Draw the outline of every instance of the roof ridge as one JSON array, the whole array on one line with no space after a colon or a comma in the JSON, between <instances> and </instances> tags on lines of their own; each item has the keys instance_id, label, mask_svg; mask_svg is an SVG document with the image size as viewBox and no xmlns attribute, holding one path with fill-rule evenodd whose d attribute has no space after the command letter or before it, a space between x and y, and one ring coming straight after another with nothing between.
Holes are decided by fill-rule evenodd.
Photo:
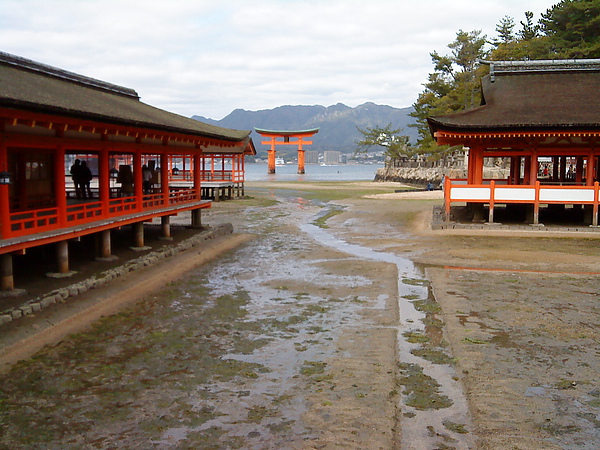
<instances>
[{"instance_id":1,"label":"roof ridge","mask_svg":"<svg viewBox=\"0 0 600 450\"><path fill-rule=\"evenodd\" d=\"M0 64L11 65L23 69L66 80L97 89L134 98L139 100L139 96L134 89L121 86L71 72L25 58L0 51Z\"/></svg>"}]
</instances>

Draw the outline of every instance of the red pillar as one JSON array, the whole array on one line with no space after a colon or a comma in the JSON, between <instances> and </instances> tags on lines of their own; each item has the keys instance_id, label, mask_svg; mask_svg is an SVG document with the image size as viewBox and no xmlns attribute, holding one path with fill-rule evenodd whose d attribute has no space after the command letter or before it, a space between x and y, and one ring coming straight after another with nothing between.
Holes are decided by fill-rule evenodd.
<instances>
[{"instance_id":1,"label":"red pillar","mask_svg":"<svg viewBox=\"0 0 600 450\"><path fill-rule=\"evenodd\" d=\"M102 204L103 214L106 218L109 213L110 191L110 164L109 151L108 147L103 147L100 152L98 158L98 171L99 193L99 198Z\"/></svg>"},{"instance_id":2,"label":"red pillar","mask_svg":"<svg viewBox=\"0 0 600 450\"><path fill-rule=\"evenodd\" d=\"M164 205L169 205L169 184L170 160L168 154L162 153L160 156L160 170L161 188L161 192L163 199Z\"/></svg>"},{"instance_id":3,"label":"red pillar","mask_svg":"<svg viewBox=\"0 0 600 450\"><path fill-rule=\"evenodd\" d=\"M134 191L136 199L137 207L138 211L141 211L143 208L143 181L142 170L141 153L136 152L133 157L133 169L134 187Z\"/></svg>"},{"instance_id":4,"label":"red pillar","mask_svg":"<svg viewBox=\"0 0 600 450\"><path fill-rule=\"evenodd\" d=\"M299 137L298 144L298 174L305 174L305 152L302 145L303 144L302 139L302 137Z\"/></svg>"},{"instance_id":5,"label":"red pillar","mask_svg":"<svg viewBox=\"0 0 600 450\"><path fill-rule=\"evenodd\" d=\"M593 186L594 182L595 157L594 153L590 152L588 156L586 170L586 186Z\"/></svg>"},{"instance_id":6,"label":"red pillar","mask_svg":"<svg viewBox=\"0 0 600 450\"><path fill-rule=\"evenodd\" d=\"M201 170L200 165L201 161L201 157L200 153L196 153L193 157L193 182L197 200L201 200Z\"/></svg>"},{"instance_id":7,"label":"red pillar","mask_svg":"<svg viewBox=\"0 0 600 450\"><path fill-rule=\"evenodd\" d=\"M54 188L58 213L58 222L60 226L65 226L67 222L66 215L67 199L66 201L65 164L65 150L63 146L59 145L55 152L54 165L55 165L54 172L55 177L54 182Z\"/></svg>"},{"instance_id":8,"label":"red pillar","mask_svg":"<svg viewBox=\"0 0 600 450\"><path fill-rule=\"evenodd\" d=\"M527 185L531 184L531 157L530 155L526 155L524 161L523 185Z\"/></svg>"},{"instance_id":9,"label":"red pillar","mask_svg":"<svg viewBox=\"0 0 600 450\"><path fill-rule=\"evenodd\" d=\"M530 157L530 165L529 169L530 169L529 179L530 183L528 184L536 184L539 171L538 157L537 152L534 152Z\"/></svg>"},{"instance_id":10,"label":"red pillar","mask_svg":"<svg viewBox=\"0 0 600 450\"><path fill-rule=\"evenodd\" d=\"M467 159L468 157L467 164L467 184L472 185L470 184L474 184L475 158L474 160L475 151L473 148L469 148Z\"/></svg>"},{"instance_id":11,"label":"red pillar","mask_svg":"<svg viewBox=\"0 0 600 450\"><path fill-rule=\"evenodd\" d=\"M483 184L483 154L481 146L477 146L469 149L469 173L471 177L469 184Z\"/></svg>"},{"instance_id":12,"label":"red pillar","mask_svg":"<svg viewBox=\"0 0 600 450\"><path fill-rule=\"evenodd\" d=\"M5 184L0 184L0 239L7 239L10 234L10 210L9 189L9 185ZM4 139L0 139L0 172L8 172L8 160L6 147ZM12 181L14 182L14 174L11 174Z\"/></svg>"},{"instance_id":13,"label":"red pillar","mask_svg":"<svg viewBox=\"0 0 600 450\"><path fill-rule=\"evenodd\" d=\"M585 158L581 156L577 156L576 159L575 180L578 184L581 184L583 180L584 159Z\"/></svg>"},{"instance_id":14,"label":"red pillar","mask_svg":"<svg viewBox=\"0 0 600 450\"><path fill-rule=\"evenodd\" d=\"M276 169L275 168L275 160L276 156L275 143L275 137L271 137L271 148L268 152L268 173L270 174L274 174Z\"/></svg>"},{"instance_id":15,"label":"red pillar","mask_svg":"<svg viewBox=\"0 0 600 450\"><path fill-rule=\"evenodd\" d=\"M511 158L510 175L511 179L510 180L510 184L516 185L520 184L520 180L521 174L520 170L521 166L521 157L519 156L512 156Z\"/></svg>"},{"instance_id":16,"label":"red pillar","mask_svg":"<svg viewBox=\"0 0 600 450\"><path fill-rule=\"evenodd\" d=\"M245 156L243 153L241 156L240 154L241 166L241 173L242 171L241 181L244 182L245 180Z\"/></svg>"}]
</instances>

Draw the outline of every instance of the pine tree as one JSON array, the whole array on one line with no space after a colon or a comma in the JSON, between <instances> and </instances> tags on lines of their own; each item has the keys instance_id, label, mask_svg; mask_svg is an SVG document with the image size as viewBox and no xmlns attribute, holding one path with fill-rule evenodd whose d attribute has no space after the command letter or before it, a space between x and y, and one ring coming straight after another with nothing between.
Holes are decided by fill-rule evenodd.
<instances>
[{"instance_id":1,"label":"pine tree","mask_svg":"<svg viewBox=\"0 0 600 450\"><path fill-rule=\"evenodd\" d=\"M552 56L558 59L581 58L600 58L600 0L563 0L543 14L540 23L541 30L549 39L551 46Z\"/></svg>"},{"instance_id":2,"label":"pine tree","mask_svg":"<svg viewBox=\"0 0 600 450\"><path fill-rule=\"evenodd\" d=\"M415 112L411 114L416 119L419 136L418 144L419 148L419 153L429 155L435 159L439 159L448 151L448 147L438 147L430 134L426 118L433 115L442 115L470 108L480 104L481 95L479 79L488 68L478 66L477 61L487 55L486 48L486 36L481 34L480 30L468 32L459 30L454 41L447 46L453 51L448 55L441 56L435 51L430 54L434 65L434 72L430 74L424 90L419 96L414 105Z\"/></svg>"},{"instance_id":3,"label":"pine tree","mask_svg":"<svg viewBox=\"0 0 600 450\"><path fill-rule=\"evenodd\" d=\"M373 147L379 147L383 148L386 159L393 164L396 162L414 155L414 150L408 145L409 141L409 137L401 134L402 128L392 129L391 123L384 127L376 126L372 128L368 128L362 129L358 127L357 128L364 138L356 142L358 146L357 152L366 152Z\"/></svg>"}]
</instances>

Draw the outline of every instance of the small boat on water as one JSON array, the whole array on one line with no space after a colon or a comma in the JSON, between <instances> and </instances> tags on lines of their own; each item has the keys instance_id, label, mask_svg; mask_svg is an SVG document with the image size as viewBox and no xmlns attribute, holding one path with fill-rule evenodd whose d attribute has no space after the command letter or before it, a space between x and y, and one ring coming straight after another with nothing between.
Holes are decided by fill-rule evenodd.
<instances>
[{"instance_id":1,"label":"small boat on water","mask_svg":"<svg viewBox=\"0 0 600 450\"><path fill-rule=\"evenodd\" d=\"M282 158L276 158L275 161L275 165L278 166L284 166L285 164L285 160Z\"/></svg>"}]
</instances>

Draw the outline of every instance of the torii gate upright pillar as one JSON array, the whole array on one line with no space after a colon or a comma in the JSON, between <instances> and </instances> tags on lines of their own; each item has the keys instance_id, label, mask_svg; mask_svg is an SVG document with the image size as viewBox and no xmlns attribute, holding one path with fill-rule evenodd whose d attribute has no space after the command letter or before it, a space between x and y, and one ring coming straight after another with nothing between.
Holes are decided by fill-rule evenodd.
<instances>
[{"instance_id":1,"label":"torii gate upright pillar","mask_svg":"<svg viewBox=\"0 0 600 450\"><path fill-rule=\"evenodd\" d=\"M255 128L256 132L265 137L270 138L270 141L261 141L261 144L266 145L270 145L270 149L268 151L268 173L273 175L276 171L276 145L298 145L298 174L305 174L305 151L302 145L311 145L313 141L307 141L303 139L311 137L319 131L319 128L307 130L293 131L279 131L267 130ZM295 138L298 140L290 142L290 138ZM283 138L283 140L278 141L277 138Z\"/></svg>"}]
</instances>

